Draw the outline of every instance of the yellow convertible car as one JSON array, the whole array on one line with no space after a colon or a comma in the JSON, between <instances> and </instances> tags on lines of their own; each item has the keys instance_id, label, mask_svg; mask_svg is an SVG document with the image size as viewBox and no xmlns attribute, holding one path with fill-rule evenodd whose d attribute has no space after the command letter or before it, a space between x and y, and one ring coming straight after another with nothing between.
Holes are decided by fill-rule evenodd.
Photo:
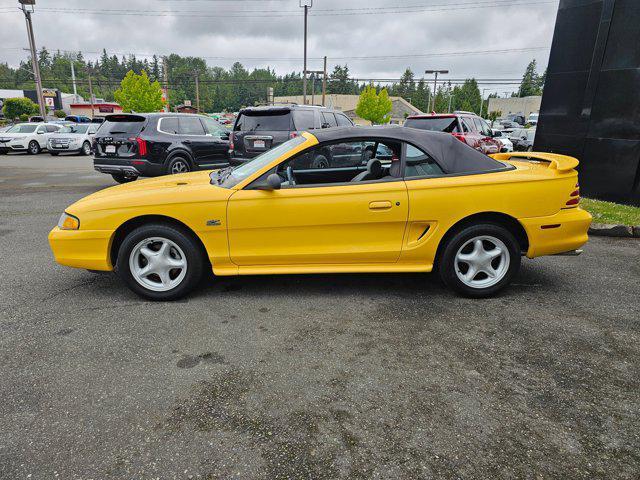
<instances>
[{"instance_id":1,"label":"yellow convertible car","mask_svg":"<svg viewBox=\"0 0 640 480\"><path fill-rule=\"evenodd\" d=\"M591 216L580 208L576 158L544 153L509 153L486 156L448 134L398 127L346 127L303 133L235 168L167 176L111 187L88 196L68 207L48 237L57 263L91 270L116 271L133 291L149 299L166 300L182 297L195 287L208 268L216 275L233 275L374 272L429 272L436 268L445 284L460 294L473 297L491 296L507 286L518 270L522 254L531 257L574 252L586 242Z\"/></svg>"}]
</instances>

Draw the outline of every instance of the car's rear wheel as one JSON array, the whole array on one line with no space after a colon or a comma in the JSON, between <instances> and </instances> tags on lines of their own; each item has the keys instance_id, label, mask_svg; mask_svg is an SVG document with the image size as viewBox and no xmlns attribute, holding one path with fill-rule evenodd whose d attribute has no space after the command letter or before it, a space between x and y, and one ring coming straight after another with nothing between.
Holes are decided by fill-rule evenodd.
<instances>
[{"instance_id":1,"label":"car's rear wheel","mask_svg":"<svg viewBox=\"0 0 640 480\"><path fill-rule=\"evenodd\" d=\"M191 170L189 162L187 159L181 156L177 156L172 159L167 166L167 174L177 174L186 173Z\"/></svg>"},{"instance_id":2,"label":"car's rear wheel","mask_svg":"<svg viewBox=\"0 0 640 480\"><path fill-rule=\"evenodd\" d=\"M191 235L180 229L169 225L159 224L150 224L136 229L126 236L119 249L116 267L117 272L132 291L150 300L173 300L188 294L201 280L206 259L201 247Z\"/></svg>"},{"instance_id":3,"label":"car's rear wheel","mask_svg":"<svg viewBox=\"0 0 640 480\"><path fill-rule=\"evenodd\" d=\"M28 150L30 154L35 155L39 154L41 152L41 148L38 142L34 140L33 140L29 143L28 148Z\"/></svg>"},{"instance_id":4,"label":"car's rear wheel","mask_svg":"<svg viewBox=\"0 0 640 480\"><path fill-rule=\"evenodd\" d=\"M519 269L521 260L520 247L514 235L507 229L500 225L487 223L469 226L458 231L448 240L438 260L439 273L444 283L453 290L465 296L477 298L492 296L507 286Z\"/></svg>"},{"instance_id":5,"label":"car's rear wheel","mask_svg":"<svg viewBox=\"0 0 640 480\"><path fill-rule=\"evenodd\" d=\"M117 182L121 184L130 182L134 181L139 177L133 176L126 176L123 174L117 174L113 173L115 174L111 174L112 178Z\"/></svg>"}]
</instances>

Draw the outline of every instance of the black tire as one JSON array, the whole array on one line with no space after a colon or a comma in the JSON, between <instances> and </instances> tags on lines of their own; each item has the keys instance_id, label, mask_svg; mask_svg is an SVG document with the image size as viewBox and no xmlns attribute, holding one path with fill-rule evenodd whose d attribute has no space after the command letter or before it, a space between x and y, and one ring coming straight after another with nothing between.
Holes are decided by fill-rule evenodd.
<instances>
[{"instance_id":1,"label":"black tire","mask_svg":"<svg viewBox=\"0 0 640 480\"><path fill-rule=\"evenodd\" d=\"M128 177L122 174L111 174L112 178L117 182L121 184L128 183L136 180L139 177Z\"/></svg>"},{"instance_id":2,"label":"black tire","mask_svg":"<svg viewBox=\"0 0 640 480\"><path fill-rule=\"evenodd\" d=\"M59 154L59 152L51 152L50 150L49 154L52 156L58 156Z\"/></svg>"},{"instance_id":3,"label":"black tire","mask_svg":"<svg viewBox=\"0 0 640 480\"><path fill-rule=\"evenodd\" d=\"M181 155L179 155L172 158L167 165L167 174L175 174L186 173L191 171L191 165L188 159Z\"/></svg>"},{"instance_id":4,"label":"black tire","mask_svg":"<svg viewBox=\"0 0 640 480\"><path fill-rule=\"evenodd\" d=\"M158 223L138 227L127 235L119 248L116 266L116 272L133 292L149 300L160 301L174 300L183 297L194 289L201 280L205 265L209 264L201 246L191 234L177 227L165 224ZM184 254L187 266L184 278L175 287L165 291L155 291L144 286L135 279L130 268L130 256L137 245L149 238L160 238L169 240L178 246Z\"/></svg>"},{"instance_id":5,"label":"black tire","mask_svg":"<svg viewBox=\"0 0 640 480\"><path fill-rule=\"evenodd\" d=\"M520 268L521 258L520 246L514 235L507 229L499 224L486 223L468 226L459 230L448 239L439 256L437 263L440 277L447 286L459 294L473 298L483 298L495 295L509 284ZM485 287L471 286L463 282L458 276L458 272L464 275L463 269L465 264L455 259L460 249L462 254L466 251L461 249L478 237L487 237L494 238L500 241L506 249L505 255L508 255L508 269L505 265L499 281ZM488 275L479 270L477 275L471 279L478 278L481 282L486 275L486 281L491 282ZM493 243L489 240L481 240L483 248ZM490 261L498 260L497 265L502 265L503 256Z\"/></svg>"},{"instance_id":6,"label":"black tire","mask_svg":"<svg viewBox=\"0 0 640 480\"><path fill-rule=\"evenodd\" d=\"M33 140L29 143L28 148L28 153L32 155L36 155L40 153L41 152L41 148L38 142L34 140Z\"/></svg>"},{"instance_id":7,"label":"black tire","mask_svg":"<svg viewBox=\"0 0 640 480\"><path fill-rule=\"evenodd\" d=\"M312 164L312 168L328 168L330 167L330 163L326 156L322 155L318 155L313 159Z\"/></svg>"},{"instance_id":8,"label":"black tire","mask_svg":"<svg viewBox=\"0 0 640 480\"><path fill-rule=\"evenodd\" d=\"M80 151L79 150L79 155L87 156L91 154L91 146L89 142L87 141L85 141Z\"/></svg>"}]
</instances>

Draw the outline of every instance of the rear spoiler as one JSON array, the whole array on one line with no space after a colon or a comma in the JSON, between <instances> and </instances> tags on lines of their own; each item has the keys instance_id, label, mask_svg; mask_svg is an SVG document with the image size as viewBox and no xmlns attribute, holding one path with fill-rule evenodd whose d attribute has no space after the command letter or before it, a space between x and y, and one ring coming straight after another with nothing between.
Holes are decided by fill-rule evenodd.
<instances>
[{"instance_id":1,"label":"rear spoiler","mask_svg":"<svg viewBox=\"0 0 640 480\"><path fill-rule=\"evenodd\" d=\"M576 158L560 154L537 152L509 152L505 153L498 153L489 155L493 158L497 160L507 161L513 158L516 159L540 161L550 162L549 168L557 170L559 172L567 172L578 166L579 162Z\"/></svg>"}]
</instances>

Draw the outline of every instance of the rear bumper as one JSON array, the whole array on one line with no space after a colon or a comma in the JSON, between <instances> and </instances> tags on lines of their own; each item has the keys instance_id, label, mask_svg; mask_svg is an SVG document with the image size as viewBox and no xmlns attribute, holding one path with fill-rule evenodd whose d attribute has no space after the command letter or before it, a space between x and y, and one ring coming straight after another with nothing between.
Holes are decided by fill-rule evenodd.
<instances>
[{"instance_id":1,"label":"rear bumper","mask_svg":"<svg viewBox=\"0 0 640 480\"><path fill-rule=\"evenodd\" d=\"M559 254L578 249L588 241L588 231L592 218L590 214L580 208L562 209L558 214L549 216L520 219L529 239L529 248L526 255L531 258L547 255Z\"/></svg>"},{"instance_id":2,"label":"rear bumper","mask_svg":"<svg viewBox=\"0 0 640 480\"><path fill-rule=\"evenodd\" d=\"M157 176L163 174L161 165L152 163L146 160L138 159L129 159L125 160L119 159L100 157L94 158L94 169L99 172L107 174L121 174L128 177L151 176Z\"/></svg>"},{"instance_id":3,"label":"rear bumper","mask_svg":"<svg viewBox=\"0 0 640 480\"><path fill-rule=\"evenodd\" d=\"M113 270L109 257L111 239L113 232L106 230L64 230L56 227L49 233L48 240L56 262L65 266L95 270L109 271Z\"/></svg>"}]
</instances>

